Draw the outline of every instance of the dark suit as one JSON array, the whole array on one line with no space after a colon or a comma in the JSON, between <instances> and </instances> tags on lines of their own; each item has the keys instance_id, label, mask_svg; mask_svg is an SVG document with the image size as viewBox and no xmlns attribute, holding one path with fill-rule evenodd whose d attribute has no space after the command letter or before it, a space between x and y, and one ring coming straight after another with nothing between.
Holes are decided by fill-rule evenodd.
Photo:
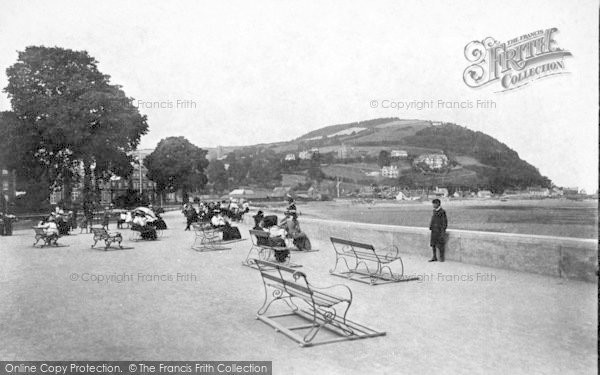
<instances>
[{"instance_id":1,"label":"dark suit","mask_svg":"<svg viewBox=\"0 0 600 375\"><path fill-rule=\"evenodd\" d=\"M444 256L444 249L447 224L447 218L445 210L441 208L437 210L433 209L433 214L430 223L429 229L431 230L430 245L433 251L433 258L436 258L436 247L439 251L441 260L443 260Z\"/></svg>"}]
</instances>

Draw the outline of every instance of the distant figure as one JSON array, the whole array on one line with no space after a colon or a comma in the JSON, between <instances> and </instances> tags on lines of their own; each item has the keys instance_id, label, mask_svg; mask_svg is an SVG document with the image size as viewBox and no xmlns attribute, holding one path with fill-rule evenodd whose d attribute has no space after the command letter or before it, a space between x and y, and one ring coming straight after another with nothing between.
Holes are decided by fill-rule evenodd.
<instances>
[{"instance_id":1,"label":"distant figure","mask_svg":"<svg viewBox=\"0 0 600 375\"><path fill-rule=\"evenodd\" d=\"M297 219L297 215L296 211L286 211L285 214L286 219L284 219L280 225L282 227L287 231L287 237L292 239L295 246L301 251L305 250L307 251L311 250L311 245L310 241L307 236L301 229L299 223Z\"/></svg>"},{"instance_id":2,"label":"distant figure","mask_svg":"<svg viewBox=\"0 0 600 375\"><path fill-rule=\"evenodd\" d=\"M288 205L287 207L287 211L295 211L297 210L295 202L293 198L293 197L288 194L289 195L286 195Z\"/></svg>"},{"instance_id":3,"label":"distant figure","mask_svg":"<svg viewBox=\"0 0 600 375\"><path fill-rule=\"evenodd\" d=\"M103 215L102 222L102 227L108 230L110 214L109 211L109 207L106 207Z\"/></svg>"},{"instance_id":4,"label":"distant figure","mask_svg":"<svg viewBox=\"0 0 600 375\"><path fill-rule=\"evenodd\" d=\"M119 214L119 217L117 221L117 227L118 229L122 229L123 228L123 224L125 224L127 218L126 213L125 211L121 211Z\"/></svg>"},{"instance_id":5,"label":"distant figure","mask_svg":"<svg viewBox=\"0 0 600 375\"><path fill-rule=\"evenodd\" d=\"M263 211L259 210L256 215L253 216L255 225L253 229L256 230L262 230L261 223L263 220L264 216Z\"/></svg>"},{"instance_id":6,"label":"distant figure","mask_svg":"<svg viewBox=\"0 0 600 375\"><path fill-rule=\"evenodd\" d=\"M436 247L439 251L439 259L442 263L444 260L445 242L447 223L447 218L445 210L441 208L441 203L439 199L435 199L432 201L433 207L433 214L431 219L429 228L431 232L430 243L433 252L433 256L430 262L438 261L436 254Z\"/></svg>"}]
</instances>

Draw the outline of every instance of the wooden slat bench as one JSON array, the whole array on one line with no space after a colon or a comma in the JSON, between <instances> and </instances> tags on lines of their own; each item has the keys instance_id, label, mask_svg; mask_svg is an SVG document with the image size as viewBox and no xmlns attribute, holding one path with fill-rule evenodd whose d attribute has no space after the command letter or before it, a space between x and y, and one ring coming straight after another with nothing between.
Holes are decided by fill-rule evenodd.
<instances>
[{"instance_id":1,"label":"wooden slat bench","mask_svg":"<svg viewBox=\"0 0 600 375\"><path fill-rule=\"evenodd\" d=\"M265 261L269 261L287 266L288 267L300 267L300 265L292 264L291 261L291 255L288 248L269 245L269 232L261 230L250 230L249 231L252 244L250 249L246 258L241 264L254 268L258 268L254 260L256 258Z\"/></svg>"},{"instance_id":2,"label":"wooden slat bench","mask_svg":"<svg viewBox=\"0 0 600 375\"><path fill-rule=\"evenodd\" d=\"M46 231L44 227L32 227L35 233L35 242L33 243L34 248L41 239L42 243L40 247L49 246L51 245L58 246L57 239L58 241L59 236L57 235L49 235Z\"/></svg>"},{"instance_id":3,"label":"wooden slat bench","mask_svg":"<svg viewBox=\"0 0 600 375\"><path fill-rule=\"evenodd\" d=\"M381 336L386 334L351 321L347 317L348 311L352 303L352 291L345 285L335 285L323 288L318 288L308 282L306 274L295 269L271 262L254 259L262 277L265 293L265 301L257 313L257 318L296 341L302 347L341 341ZM284 301L283 306L290 309L284 313L265 315L275 301ZM289 320L290 315L302 318L303 324L290 326L283 325L282 320ZM316 342L315 338L322 328L336 335Z\"/></svg>"},{"instance_id":4,"label":"wooden slat bench","mask_svg":"<svg viewBox=\"0 0 600 375\"><path fill-rule=\"evenodd\" d=\"M109 233L104 227L91 227L94 243L91 247L94 248L96 244L100 241L105 241L105 251L109 248L112 243L117 242L119 247L119 248L123 249L121 243L123 239L121 233L117 232L113 233Z\"/></svg>"},{"instance_id":5,"label":"wooden slat bench","mask_svg":"<svg viewBox=\"0 0 600 375\"><path fill-rule=\"evenodd\" d=\"M194 250L202 252L206 251L229 250L232 248L227 245L237 242L246 240L242 238L225 241L222 240L222 228L215 228L208 222L191 223L195 234L195 238L191 248Z\"/></svg>"},{"instance_id":6,"label":"wooden slat bench","mask_svg":"<svg viewBox=\"0 0 600 375\"><path fill-rule=\"evenodd\" d=\"M404 278L404 266L397 247L393 246L380 250L376 250L373 245L332 237L330 237L336 257L335 267L329 271L332 275L339 276L373 285L394 282L413 280L414 278ZM397 261L401 273L393 273L389 263ZM346 270L340 272L335 270L341 262L346 266Z\"/></svg>"}]
</instances>

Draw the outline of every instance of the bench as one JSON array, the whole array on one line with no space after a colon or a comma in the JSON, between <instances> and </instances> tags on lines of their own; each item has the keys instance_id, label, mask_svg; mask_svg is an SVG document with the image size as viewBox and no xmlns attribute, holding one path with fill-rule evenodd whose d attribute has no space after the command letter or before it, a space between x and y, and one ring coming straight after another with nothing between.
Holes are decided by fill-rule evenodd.
<instances>
[{"instance_id":1,"label":"bench","mask_svg":"<svg viewBox=\"0 0 600 375\"><path fill-rule=\"evenodd\" d=\"M246 258L242 263L242 264L256 269L256 265L254 261L255 258L265 261L270 261L281 264L285 264L289 267L299 267L299 265L294 265L290 263L291 258L289 250L287 247L272 246L269 244L270 240L269 232L261 230L255 230L251 229L249 232L252 244L250 249Z\"/></svg>"},{"instance_id":2,"label":"bench","mask_svg":"<svg viewBox=\"0 0 600 375\"><path fill-rule=\"evenodd\" d=\"M394 282L411 280L408 278L404 278L404 266L397 247L393 246L380 250L376 250L373 245L332 237L330 238L336 257L335 267L329 271L332 275L344 277L373 285ZM390 267L390 263L395 262L399 263L400 273L393 273ZM346 270L340 272L336 272L338 264L345 263ZM358 268L362 265L365 268ZM353 267L348 263L350 261Z\"/></svg>"},{"instance_id":3,"label":"bench","mask_svg":"<svg viewBox=\"0 0 600 375\"><path fill-rule=\"evenodd\" d=\"M91 227L94 243L91 247L94 248L96 244L100 241L105 241L105 251L109 248L112 243L118 242L119 248L123 249L121 243L123 239L121 233L117 232L113 233L109 233L104 227Z\"/></svg>"},{"instance_id":4,"label":"bench","mask_svg":"<svg viewBox=\"0 0 600 375\"><path fill-rule=\"evenodd\" d=\"M49 235L46 231L44 227L33 227L32 229L34 230L35 234L35 241L33 244L34 248L40 240L42 241L41 248L45 246L49 246L51 245L58 246L57 241L59 237L57 234L55 234Z\"/></svg>"},{"instance_id":5,"label":"bench","mask_svg":"<svg viewBox=\"0 0 600 375\"><path fill-rule=\"evenodd\" d=\"M308 282L306 274L292 268L279 264L257 259L253 259L260 272L264 286L265 299L263 304L257 313L257 318L296 341L302 347L341 341L386 335L385 332L380 332L351 321L347 317L348 311L352 303L352 291L345 285L337 285L321 288L316 287ZM286 312L267 315L267 312L274 302L284 302L281 306L286 308ZM333 338L329 337L315 342L315 338L322 328L338 336ZM301 318L302 324L288 325L294 321L291 316ZM283 325L282 320L289 324Z\"/></svg>"},{"instance_id":6,"label":"bench","mask_svg":"<svg viewBox=\"0 0 600 375\"><path fill-rule=\"evenodd\" d=\"M226 250L231 249L223 246L222 245L222 239L221 230L218 228L213 228L209 222L202 222L198 223L192 223L191 225L193 229L195 234L195 238L191 248L197 251L206 251Z\"/></svg>"}]
</instances>

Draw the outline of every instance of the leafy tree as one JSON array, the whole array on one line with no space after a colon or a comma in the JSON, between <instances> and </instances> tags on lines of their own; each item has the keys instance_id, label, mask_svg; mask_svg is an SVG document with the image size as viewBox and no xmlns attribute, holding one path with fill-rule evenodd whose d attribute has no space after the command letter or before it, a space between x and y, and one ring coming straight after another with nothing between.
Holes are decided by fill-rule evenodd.
<instances>
[{"instance_id":1,"label":"leafy tree","mask_svg":"<svg viewBox=\"0 0 600 375\"><path fill-rule=\"evenodd\" d=\"M234 185L238 186L247 184L247 180L249 176L249 171L251 164L251 159L246 156L239 156L234 153L231 153L226 157L225 162L229 164L229 168L227 170L228 177Z\"/></svg>"},{"instance_id":2,"label":"leafy tree","mask_svg":"<svg viewBox=\"0 0 600 375\"><path fill-rule=\"evenodd\" d=\"M18 61L7 69L8 84L4 91L8 94L13 110L18 121L18 131L15 139L25 157L24 163L31 166L35 164L49 170L48 178L52 185L64 186L68 205L70 200L69 190L72 179L79 176L78 170L83 164L84 176L84 205L90 206L92 198L91 179L106 180L113 174L125 177L131 172L129 153L136 148L142 135L148 132L146 120L119 86L110 84L109 77L98 70L97 61L85 51L75 51L56 47L30 46L18 54Z\"/></svg>"},{"instance_id":3,"label":"leafy tree","mask_svg":"<svg viewBox=\"0 0 600 375\"><path fill-rule=\"evenodd\" d=\"M378 157L377 162L380 168L384 166L389 166L391 161L389 152L386 150L381 150Z\"/></svg>"},{"instance_id":4,"label":"leafy tree","mask_svg":"<svg viewBox=\"0 0 600 375\"><path fill-rule=\"evenodd\" d=\"M182 190L184 201L187 201L187 191L202 189L207 184L207 179L204 170L209 164L206 158L207 151L200 148L191 143L183 136L177 137L169 137L161 140L154 151L144 159L143 163L148 170L147 177L156 183L158 192L162 194L168 191Z\"/></svg>"},{"instance_id":5,"label":"leafy tree","mask_svg":"<svg viewBox=\"0 0 600 375\"><path fill-rule=\"evenodd\" d=\"M222 192L228 188L228 176L223 162L219 160L213 160L208 164L207 173L208 177L208 181L213 184L215 191Z\"/></svg>"},{"instance_id":6,"label":"leafy tree","mask_svg":"<svg viewBox=\"0 0 600 375\"><path fill-rule=\"evenodd\" d=\"M308 178L315 181L319 183L322 181L325 176L320 167L320 156L318 153L314 153L311 158L310 161L309 167L307 173Z\"/></svg>"}]
</instances>

